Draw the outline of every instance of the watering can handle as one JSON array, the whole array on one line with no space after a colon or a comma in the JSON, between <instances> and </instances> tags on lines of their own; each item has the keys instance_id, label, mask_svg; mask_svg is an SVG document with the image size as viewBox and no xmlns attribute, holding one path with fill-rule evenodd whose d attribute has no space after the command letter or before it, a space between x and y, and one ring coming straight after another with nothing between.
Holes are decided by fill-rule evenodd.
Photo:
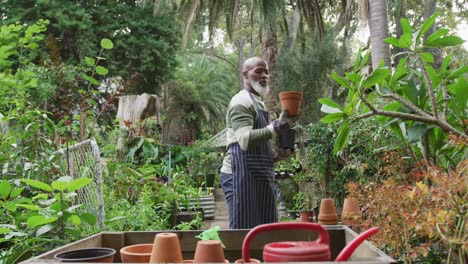
<instances>
[{"instance_id":1,"label":"watering can handle","mask_svg":"<svg viewBox=\"0 0 468 264\"><path fill-rule=\"evenodd\" d=\"M329 236L327 231L322 225L313 223L299 222L285 222L283 223L277 223L265 224L257 226L249 231L244 239L242 247L242 252L244 263L250 263L250 256L249 252L251 240L257 235L264 232L279 230L306 230L318 232L319 236L315 242L322 244L329 244Z\"/></svg>"},{"instance_id":2,"label":"watering can handle","mask_svg":"<svg viewBox=\"0 0 468 264\"><path fill-rule=\"evenodd\" d=\"M363 242L368 238L379 231L379 227L373 227L360 234L349 243L339 254L335 260L335 262L349 261L348 260L349 258L352 254L362 242Z\"/></svg>"}]
</instances>

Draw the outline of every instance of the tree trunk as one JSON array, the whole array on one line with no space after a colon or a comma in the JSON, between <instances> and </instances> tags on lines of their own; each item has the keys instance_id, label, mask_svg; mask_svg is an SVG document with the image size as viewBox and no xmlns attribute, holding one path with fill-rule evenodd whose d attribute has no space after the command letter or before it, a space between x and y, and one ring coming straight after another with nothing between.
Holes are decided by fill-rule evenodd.
<instances>
[{"instance_id":1,"label":"tree trunk","mask_svg":"<svg viewBox=\"0 0 468 264\"><path fill-rule=\"evenodd\" d=\"M235 41L234 44L237 49L238 55L238 60L237 58L238 64L238 76L240 88L240 90L243 90L244 88L244 84L242 72L242 67L244 60L244 51L245 41L245 37L241 37Z\"/></svg>"},{"instance_id":2,"label":"tree trunk","mask_svg":"<svg viewBox=\"0 0 468 264\"><path fill-rule=\"evenodd\" d=\"M262 39L261 40L261 48L262 56L266 61L268 63L270 79L270 91L265 101L268 112L274 113L276 108L276 85L277 69L276 65L277 53L277 38L276 31L273 24L270 24L268 30L261 35Z\"/></svg>"},{"instance_id":3,"label":"tree trunk","mask_svg":"<svg viewBox=\"0 0 468 264\"><path fill-rule=\"evenodd\" d=\"M191 3L189 11L186 17L183 35L182 44L182 49L185 49L186 45L187 45L189 30L191 26L194 22L199 8L200 6L200 0L193 0Z\"/></svg>"},{"instance_id":4,"label":"tree trunk","mask_svg":"<svg viewBox=\"0 0 468 264\"><path fill-rule=\"evenodd\" d=\"M387 0L372 0L368 2L368 11L369 17L368 22L370 33L372 52L372 63L373 69L376 69L382 59L384 62L385 66L390 67L391 65L389 44L385 43L384 40L389 37L388 21L387 12Z\"/></svg>"},{"instance_id":5,"label":"tree trunk","mask_svg":"<svg viewBox=\"0 0 468 264\"><path fill-rule=\"evenodd\" d=\"M300 18L300 13L299 8L297 5L290 17L288 32L288 37L287 41L284 42L284 47L285 47L287 51L293 51L296 43L298 30L299 30Z\"/></svg>"}]
</instances>

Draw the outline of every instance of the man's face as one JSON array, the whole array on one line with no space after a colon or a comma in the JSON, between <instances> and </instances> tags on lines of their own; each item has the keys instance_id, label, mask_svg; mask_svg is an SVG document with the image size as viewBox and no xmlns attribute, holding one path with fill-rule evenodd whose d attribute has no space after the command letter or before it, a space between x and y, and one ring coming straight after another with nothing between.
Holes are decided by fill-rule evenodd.
<instances>
[{"instance_id":1,"label":"man's face","mask_svg":"<svg viewBox=\"0 0 468 264\"><path fill-rule=\"evenodd\" d=\"M269 90L269 76L268 67L264 61L260 61L254 65L251 69L246 72L246 76L245 76L248 82L248 83L255 92L259 95L263 97L264 97L268 94Z\"/></svg>"}]
</instances>

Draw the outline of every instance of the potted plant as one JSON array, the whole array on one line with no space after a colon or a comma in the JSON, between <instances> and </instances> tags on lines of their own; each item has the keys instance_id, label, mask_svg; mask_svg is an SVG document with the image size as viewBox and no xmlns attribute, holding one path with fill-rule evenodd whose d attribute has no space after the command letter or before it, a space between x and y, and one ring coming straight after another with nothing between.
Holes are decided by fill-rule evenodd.
<instances>
[{"instance_id":1,"label":"potted plant","mask_svg":"<svg viewBox=\"0 0 468 264\"><path fill-rule=\"evenodd\" d=\"M310 201L303 191L299 191L293 198L294 204L293 211L291 212L295 212L296 218L299 217L302 222L312 222L314 214L312 209L310 205L311 203Z\"/></svg>"}]
</instances>

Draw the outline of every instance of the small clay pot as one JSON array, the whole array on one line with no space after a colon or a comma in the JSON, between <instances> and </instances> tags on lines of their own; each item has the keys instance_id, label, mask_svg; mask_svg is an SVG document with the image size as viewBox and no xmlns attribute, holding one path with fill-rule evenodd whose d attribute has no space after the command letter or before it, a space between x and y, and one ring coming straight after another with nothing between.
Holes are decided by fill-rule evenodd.
<instances>
[{"instance_id":1,"label":"small clay pot","mask_svg":"<svg viewBox=\"0 0 468 264\"><path fill-rule=\"evenodd\" d=\"M120 249L120 256L122 263L149 263L150 261L153 245L154 244L137 244L135 245L131 245Z\"/></svg>"},{"instance_id":2,"label":"small clay pot","mask_svg":"<svg viewBox=\"0 0 468 264\"><path fill-rule=\"evenodd\" d=\"M318 223L320 224L329 225L333 225L338 223L338 217L336 208L332 199L326 198L321 200L320 210L319 212L318 219Z\"/></svg>"},{"instance_id":3,"label":"small clay pot","mask_svg":"<svg viewBox=\"0 0 468 264\"><path fill-rule=\"evenodd\" d=\"M173 233L158 233L155 237L151 254L150 263L182 263L183 260L180 246L179 241L177 234Z\"/></svg>"},{"instance_id":4,"label":"small clay pot","mask_svg":"<svg viewBox=\"0 0 468 264\"><path fill-rule=\"evenodd\" d=\"M342 223L346 225L355 225L359 224L360 220L362 219L362 215L358 205L356 201L350 198L346 198L344 201L343 210L342 209L341 219Z\"/></svg>"},{"instance_id":5,"label":"small clay pot","mask_svg":"<svg viewBox=\"0 0 468 264\"><path fill-rule=\"evenodd\" d=\"M313 212L307 211L303 211L305 212L300 212L300 222L312 222L311 219L312 215L313 217Z\"/></svg>"},{"instance_id":6,"label":"small clay pot","mask_svg":"<svg viewBox=\"0 0 468 264\"><path fill-rule=\"evenodd\" d=\"M225 259L224 252L220 241L214 240L200 240L197 244L194 257L194 263L229 263L229 261Z\"/></svg>"},{"instance_id":7,"label":"small clay pot","mask_svg":"<svg viewBox=\"0 0 468 264\"><path fill-rule=\"evenodd\" d=\"M115 255L117 251L111 248L84 248L86 249L81 249L62 252L55 255L54 257L56 260L60 260L60 262L87 262L112 263Z\"/></svg>"},{"instance_id":8,"label":"small clay pot","mask_svg":"<svg viewBox=\"0 0 468 264\"><path fill-rule=\"evenodd\" d=\"M297 116L299 113L300 108L302 100L302 92L294 91L286 91L284 92L280 92L279 95L280 101L282 108L288 110L288 116Z\"/></svg>"}]
</instances>

